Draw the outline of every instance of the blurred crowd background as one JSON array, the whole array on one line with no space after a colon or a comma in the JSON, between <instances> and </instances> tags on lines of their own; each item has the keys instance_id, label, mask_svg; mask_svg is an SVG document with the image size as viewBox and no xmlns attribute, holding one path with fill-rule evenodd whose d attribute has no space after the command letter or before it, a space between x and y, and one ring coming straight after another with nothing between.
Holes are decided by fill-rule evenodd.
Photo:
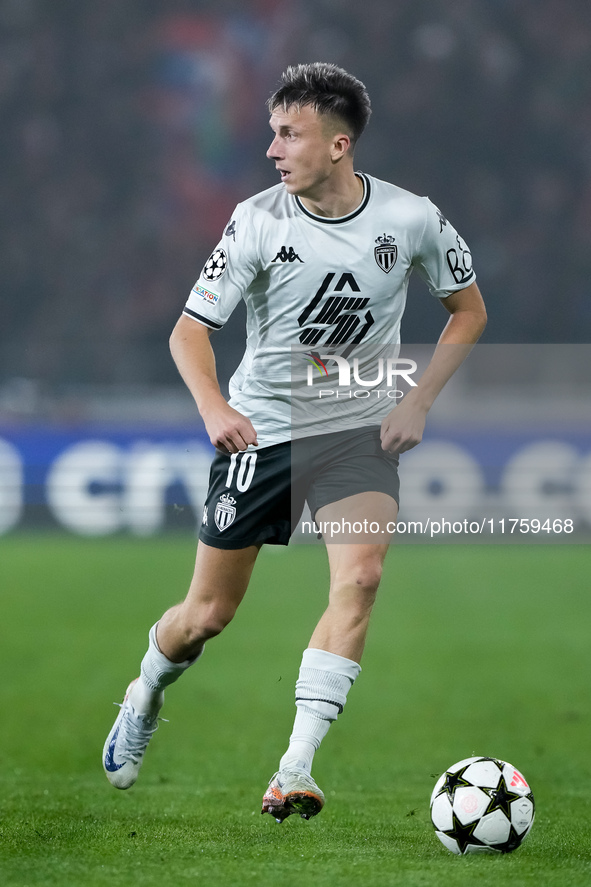
<instances>
[{"instance_id":1,"label":"blurred crowd background","mask_svg":"<svg viewBox=\"0 0 591 887\"><path fill-rule=\"evenodd\" d=\"M26 393L26 386L167 386L178 380L166 343L188 293L238 201L277 182L276 172L264 155L270 139L265 101L286 64L319 60L339 63L367 84L375 111L355 157L359 168L420 194L428 194L469 242L490 318L484 342L498 343L590 342L591 334L591 5L583 0L253 0L0 0L0 199L1 215L0 384ZM446 316L421 284L413 286L402 334L406 342L429 342L437 336ZM243 335L239 316L220 339L220 373L226 376L241 356Z\"/></svg>"}]
</instances>

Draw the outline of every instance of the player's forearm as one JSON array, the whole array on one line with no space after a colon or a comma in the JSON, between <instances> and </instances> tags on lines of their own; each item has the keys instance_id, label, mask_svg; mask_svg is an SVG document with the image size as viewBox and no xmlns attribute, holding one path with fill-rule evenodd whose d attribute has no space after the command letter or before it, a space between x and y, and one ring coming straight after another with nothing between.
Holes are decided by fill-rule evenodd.
<instances>
[{"instance_id":1,"label":"player's forearm","mask_svg":"<svg viewBox=\"0 0 591 887\"><path fill-rule=\"evenodd\" d=\"M223 397L217 379L214 354L209 341L209 329L185 316L181 316L171 336L170 343L171 353L181 375L192 395L203 420L211 442L215 447L225 452L235 453L246 449L250 445L258 445L257 434L250 420L230 406Z\"/></svg>"},{"instance_id":2,"label":"player's forearm","mask_svg":"<svg viewBox=\"0 0 591 887\"><path fill-rule=\"evenodd\" d=\"M204 326L182 315L170 336L170 350L178 370L194 399L201 416L205 419L208 411L226 402L221 392L217 378L214 353L209 340L209 330Z\"/></svg>"},{"instance_id":3,"label":"player's forearm","mask_svg":"<svg viewBox=\"0 0 591 887\"><path fill-rule=\"evenodd\" d=\"M486 325L486 313L480 310L475 311L458 311L452 315L443 331L431 360L417 386L406 396L428 411L447 382L466 358L478 340Z\"/></svg>"}]
</instances>

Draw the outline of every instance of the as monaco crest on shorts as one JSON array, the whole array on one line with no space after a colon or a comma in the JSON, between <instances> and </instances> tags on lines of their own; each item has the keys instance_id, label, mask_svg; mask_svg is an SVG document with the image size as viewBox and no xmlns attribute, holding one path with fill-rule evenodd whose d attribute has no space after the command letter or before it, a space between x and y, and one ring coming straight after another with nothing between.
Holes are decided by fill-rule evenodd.
<instances>
[{"instance_id":1,"label":"as monaco crest on shorts","mask_svg":"<svg viewBox=\"0 0 591 887\"><path fill-rule=\"evenodd\" d=\"M235 509L236 500L228 494L223 494L218 501L215 510L214 517L215 523L221 533L230 526L234 521L236 516L236 507Z\"/></svg>"},{"instance_id":2,"label":"as monaco crest on shorts","mask_svg":"<svg viewBox=\"0 0 591 887\"><path fill-rule=\"evenodd\" d=\"M395 238L391 235L382 234L374 241L379 245L374 248L374 256L378 265L385 273L389 273L396 263L398 251L395 242Z\"/></svg>"}]
</instances>

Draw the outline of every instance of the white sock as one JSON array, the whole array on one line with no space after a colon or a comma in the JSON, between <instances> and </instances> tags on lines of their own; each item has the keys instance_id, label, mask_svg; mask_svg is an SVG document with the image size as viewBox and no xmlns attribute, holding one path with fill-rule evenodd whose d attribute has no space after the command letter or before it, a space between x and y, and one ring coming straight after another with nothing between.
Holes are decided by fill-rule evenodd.
<instances>
[{"instance_id":1,"label":"white sock","mask_svg":"<svg viewBox=\"0 0 591 887\"><path fill-rule=\"evenodd\" d=\"M130 694L130 701L138 714L157 714L164 701L164 688L175 682L187 668L197 660L201 654L193 659L180 663L175 663L168 659L159 649L156 638L157 622L149 631L149 646L141 664L141 673Z\"/></svg>"},{"instance_id":2,"label":"white sock","mask_svg":"<svg viewBox=\"0 0 591 887\"><path fill-rule=\"evenodd\" d=\"M294 767L310 773L314 755L331 724L342 711L350 688L361 670L360 665L352 660L322 650L309 648L304 651L296 688L296 704L297 710L289 746L280 763L280 769Z\"/></svg>"}]
</instances>

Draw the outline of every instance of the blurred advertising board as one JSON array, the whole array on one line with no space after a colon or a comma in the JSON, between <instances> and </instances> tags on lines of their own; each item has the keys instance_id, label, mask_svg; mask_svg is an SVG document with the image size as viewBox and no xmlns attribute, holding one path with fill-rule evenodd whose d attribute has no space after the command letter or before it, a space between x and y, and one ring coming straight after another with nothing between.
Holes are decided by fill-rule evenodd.
<instances>
[{"instance_id":1,"label":"blurred advertising board","mask_svg":"<svg viewBox=\"0 0 591 887\"><path fill-rule=\"evenodd\" d=\"M142 537L173 529L195 530L200 522L207 488L212 448L206 437L189 437L181 431L117 431L107 428L57 430L40 426L23 430L0 429L0 534L19 529L54 527L89 537L125 532ZM397 542L471 541L486 542L581 541L591 533L591 434L576 429L546 436L536 431L498 430L494 432L456 429L453 433L429 432L420 446L401 457L401 503Z\"/></svg>"},{"instance_id":2,"label":"blurred advertising board","mask_svg":"<svg viewBox=\"0 0 591 887\"><path fill-rule=\"evenodd\" d=\"M591 532L591 346L478 346L440 395L430 413L423 442L400 458L401 500L396 542L589 542ZM0 533L37 528L57 528L76 534L96 537L123 532L144 537L176 529L195 532L200 525L213 449L202 428L195 430L185 423L169 426L95 423L73 425L0 423ZM305 513L296 533L296 541L316 542L313 523ZM416 361L419 374L430 354L412 345L400 358Z\"/></svg>"}]
</instances>

